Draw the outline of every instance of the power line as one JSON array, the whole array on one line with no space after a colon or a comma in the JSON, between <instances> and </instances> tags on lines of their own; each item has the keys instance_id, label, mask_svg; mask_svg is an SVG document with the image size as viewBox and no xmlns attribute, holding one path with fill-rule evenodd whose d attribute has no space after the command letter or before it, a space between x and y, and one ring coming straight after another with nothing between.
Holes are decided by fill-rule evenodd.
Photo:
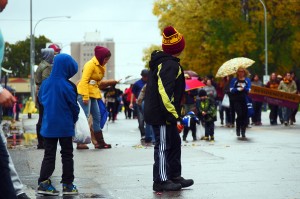
<instances>
[{"instance_id":1,"label":"power line","mask_svg":"<svg viewBox=\"0 0 300 199\"><path fill-rule=\"evenodd\" d=\"M127 23L138 22L136 23L142 22L155 23L159 21L153 20L146 20L148 19L142 20L143 19L138 20L134 19L126 19L128 20L116 19L117 20L111 19L107 20L101 19L103 20L88 19L76 20L76 19L71 20L73 19L69 20L47 20L47 22L101 22L118 23ZM7 21L24 22L30 22L30 20L28 19L11 19L7 18L9 19L0 19L0 21ZM32 20L35 21L39 21L37 20Z\"/></svg>"}]
</instances>

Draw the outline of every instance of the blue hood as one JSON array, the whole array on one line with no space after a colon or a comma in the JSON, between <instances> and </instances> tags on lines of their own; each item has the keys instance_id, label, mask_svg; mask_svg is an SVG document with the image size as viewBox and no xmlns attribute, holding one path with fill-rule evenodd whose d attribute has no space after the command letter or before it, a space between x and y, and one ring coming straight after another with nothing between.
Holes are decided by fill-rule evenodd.
<instances>
[{"instance_id":1,"label":"blue hood","mask_svg":"<svg viewBox=\"0 0 300 199\"><path fill-rule=\"evenodd\" d=\"M54 56L54 50L51 48L43 48L45 49L41 49L42 59L46 61L50 64L54 63L53 62Z\"/></svg>"},{"instance_id":2,"label":"blue hood","mask_svg":"<svg viewBox=\"0 0 300 199\"><path fill-rule=\"evenodd\" d=\"M55 56L51 74L49 78L60 78L69 79L75 75L77 73L78 69L78 65L77 63L70 55L66 54L59 54Z\"/></svg>"}]
</instances>

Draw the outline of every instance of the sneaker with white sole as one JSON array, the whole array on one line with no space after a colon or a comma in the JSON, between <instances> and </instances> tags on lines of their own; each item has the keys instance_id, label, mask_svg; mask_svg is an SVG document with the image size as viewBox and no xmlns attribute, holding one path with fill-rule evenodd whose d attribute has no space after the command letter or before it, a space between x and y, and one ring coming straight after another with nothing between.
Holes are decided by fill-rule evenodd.
<instances>
[{"instance_id":1,"label":"sneaker with white sole","mask_svg":"<svg viewBox=\"0 0 300 199\"><path fill-rule=\"evenodd\" d=\"M40 194L46 195L57 196L59 195L59 191L56 190L51 183L50 179L46 180L42 182L40 182L37 190L37 193Z\"/></svg>"},{"instance_id":2,"label":"sneaker with white sole","mask_svg":"<svg viewBox=\"0 0 300 199\"><path fill-rule=\"evenodd\" d=\"M72 184L63 184L63 195L78 195L78 190L75 185L71 183Z\"/></svg>"}]
</instances>

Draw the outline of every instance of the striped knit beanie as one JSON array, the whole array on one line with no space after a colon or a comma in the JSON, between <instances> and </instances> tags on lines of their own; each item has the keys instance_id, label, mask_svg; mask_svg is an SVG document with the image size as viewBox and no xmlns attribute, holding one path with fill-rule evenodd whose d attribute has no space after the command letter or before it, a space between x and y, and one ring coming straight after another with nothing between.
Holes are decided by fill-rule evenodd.
<instances>
[{"instance_id":1,"label":"striped knit beanie","mask_svg":"<svg viewBox=\"0 0 300 199\"><path fill-rule=\"evenodd\" d=\"M172 55L177 54L183 51L185 46L185 41L183 35L179 33L176 29L171 26L169 26L165 28L163 32L162 47L163 51L167 53Z\"/></svg>"}]
</instances>

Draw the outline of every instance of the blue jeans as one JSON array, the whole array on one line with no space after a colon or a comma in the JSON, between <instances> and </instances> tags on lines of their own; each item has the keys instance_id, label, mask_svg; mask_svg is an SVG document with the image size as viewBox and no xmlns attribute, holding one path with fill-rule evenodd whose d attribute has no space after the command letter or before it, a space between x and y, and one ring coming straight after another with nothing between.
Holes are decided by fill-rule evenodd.
<instances>
[{"instance_id":1,"label":"blue jeans","mask_svg":"<svg viewBox=\"0 0 300 199\"><path fill-rule=\"evenodd\" d=\"M9 157L9 164L10 174L13 185L16 195L20 195L19 194L23 193L23 185L20 179L16 170L13 162L8 150L7 150ZM7 144L7 141L4 135L2 134L4 133L0 133L3 141L6 147Z\"/></svg>"},{"instance_id":2,"label":"blue jeans","mask_svg":"<svg viewBox=\"0 0 300 199\"><path fill-rule=\"evenodd\" d=\"M150 142L155 143L155 137L154 132L152 126L146 123L145 134L145 140L146 142Z\"/></svg>"},{"instance_id":3,"label":"blue jeans","mask_svg":"<svg viewBox=\"0 0 300 199\"><path fill-rule=\"evenodd\" d=\"M145 142L150 142L154 143L155 141L155 137L152 126L146 123L145 130ZM143 101L141 106L142 110L142 113L144 113L144 101Z\"/></svg>"},{"instance_id":4,"label":"blue jeans","mask_svg":"<svg viewBox=\"0 0 300 199\"><path fill-rule=\"evenodd\" d=\"M289 121L292 110L292 109L285 107L280 108L282 109L282 113L283 121L288 123Z\"/></svg>"},{"instance_id":5,"label":"blue jeans","mask_svg":"<svg viewBox=\"0 0 300 199\"><path fill-rule=\"evenodd\" d=\"M13 186L12 180L10 175L9 160L9 156L5 145L3 141L1 135L0 137L0 180L0 192L2 196L5 196L5 198L14 199L16 198L16 194L15 190ZM2 129L0 132L1 133L2 133Z\"/></svg>"},{"instance_id":6,"label":"blue jeans","mask_svg":"<svg viewBox=\"0 0 300 199\"><path fill-rule=\"evenodd\" d=\"M145 134L145 125L143 113L142 108L141 106L135 103L134 106L134 108L137 112L137 116L139 127L140 132L141 136L141 138L144 138Z\"/></svg>"},{"instance_id":7,"label":"blue jeans","mask_svg":"<svg viewBox=\"0 0 300 199\"><path fill-rule=\"evenodd\" d=\"M83 102L82 95L78 95L78 97L77 99L82 108L85 113L85 114L88 119L91 113L93 120L93 129L95 133L102 131L102 130L100 126L100 122L101 118L99 106L96 98L90 98L88 104L84 104Z\"/></svg>"}]
</instances>

